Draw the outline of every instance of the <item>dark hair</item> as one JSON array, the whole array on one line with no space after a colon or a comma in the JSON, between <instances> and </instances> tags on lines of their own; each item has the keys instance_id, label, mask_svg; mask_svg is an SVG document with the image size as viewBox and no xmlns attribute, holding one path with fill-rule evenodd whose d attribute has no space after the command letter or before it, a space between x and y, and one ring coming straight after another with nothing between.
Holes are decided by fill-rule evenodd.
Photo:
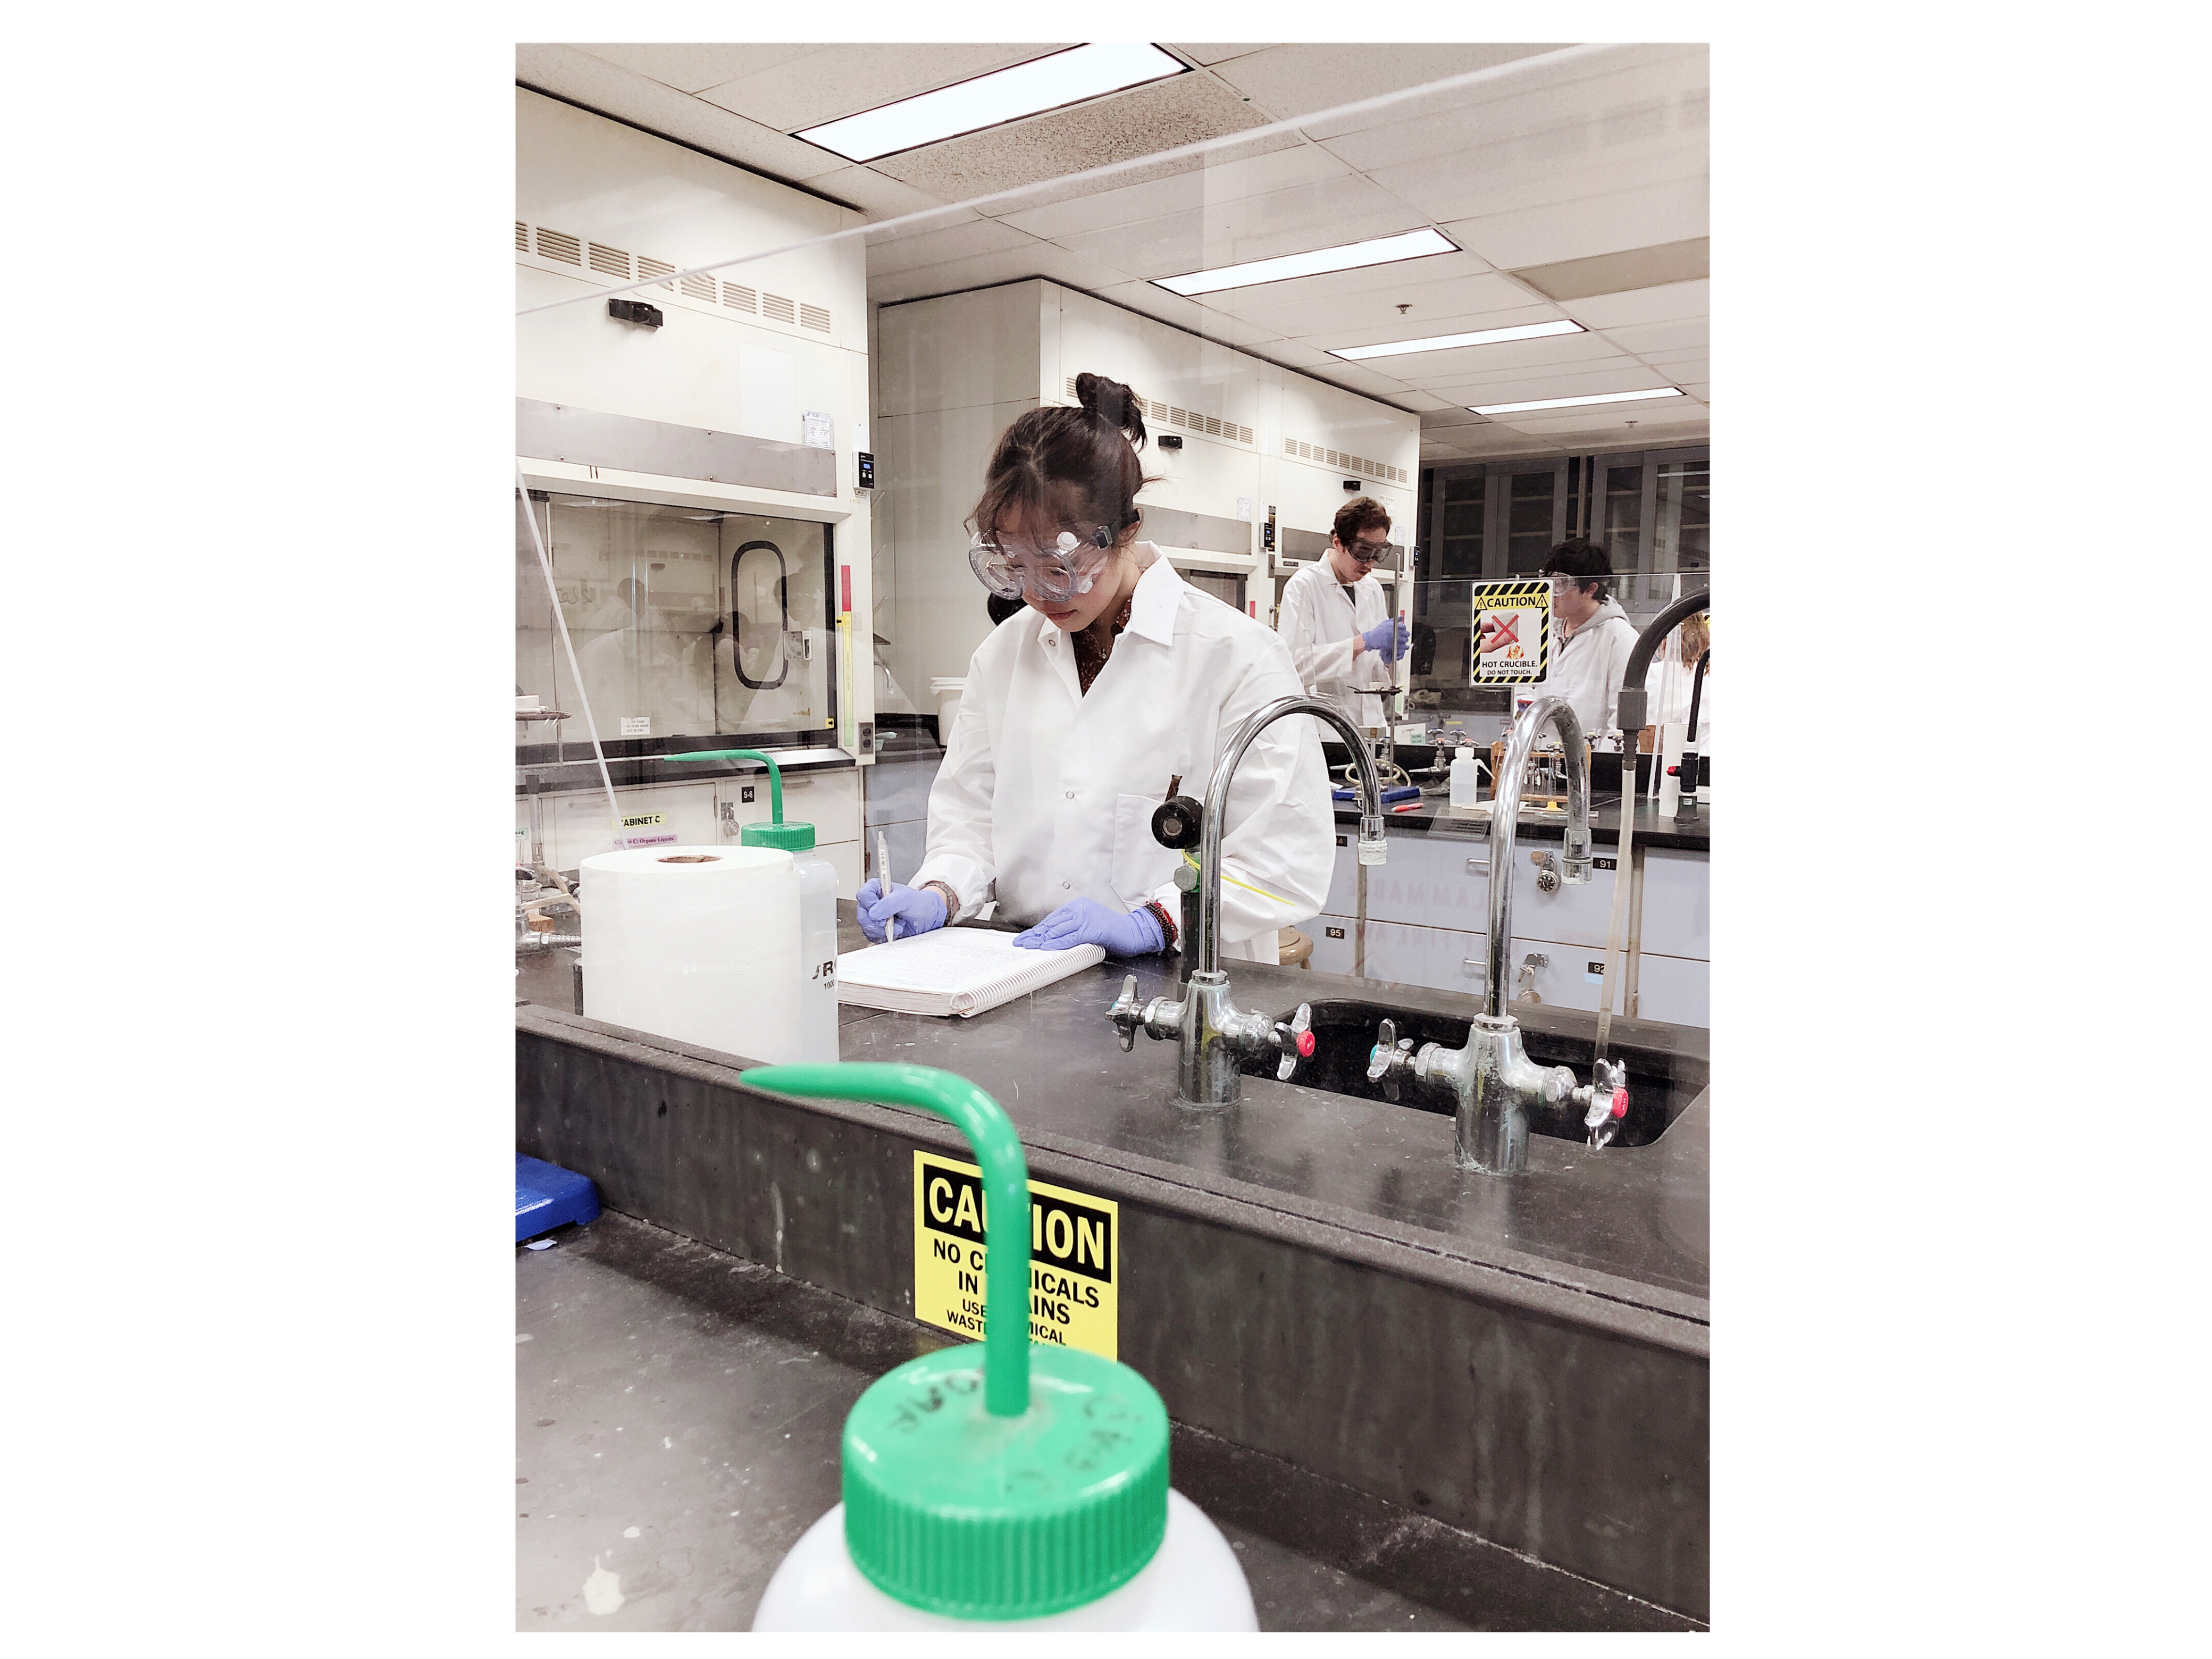
<instances>
[{"instance_id":1,"label":"dark hair","mask_svg":"<svg viewBox=\"0 0 2212 1659\"><path fill-rule=\"evenodd\" d=\"M1334 516L1333 531L1337 542L1348 549L1361 532L1378 528L1388 531L1391 523L1390 515L1382 504L1368 495L1361 495L1344 502Z\"/></svg>"},{"instance_id":2,"label":"dark hair","mask_svg":"<svg viewBox=\"0 0 2212 1659\"><path fill-rule=\"evenodd\" d=\"M1029 517L1059 524L1079 520L1104 525L1118 538L1142 520L1133 498L1146 483L1135 453L1147 437L1136 395L1121 383L1087 372L1075 380L1080 407L1042 406L1023 414L1003 433L988 463L984 489L967 523L971 531L990 538L1005 526Z\"/></svg>"},{"instance_id":3,"label":"dark hair","mask_svg":"<svg viewBox=\"0 0 2212 1659\"><path fill-rule=\"evenodd\" d=\"M1026 608L1024 597L1018 596L1009 599L994 592L987 594L987 609L994 628L1018 612Z\"/></svg>"},{"instance_id":4,"label":"dark hair","mask_svg":"<svg viewBox=\"0 0 2212 1659\"><path fill-rule=\"evenodd\" d=\"M1553 547L1542 567L1541 574L1564 574L1577 579L1577 583L1586 592L1595 587L1594 597L1601 602L1611 597L1610 576L1613 574L1607 554L1579 535Z\"/></svg>"}]
</instances>

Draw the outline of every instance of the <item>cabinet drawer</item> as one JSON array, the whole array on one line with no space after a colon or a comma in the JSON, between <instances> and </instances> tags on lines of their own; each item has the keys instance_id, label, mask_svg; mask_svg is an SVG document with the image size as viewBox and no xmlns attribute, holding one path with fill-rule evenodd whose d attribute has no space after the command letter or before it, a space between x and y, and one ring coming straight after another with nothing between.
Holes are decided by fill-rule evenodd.
<instances>
[{"instance_id":1,"label":"cabinet drawer","mask_svg":"<svg viewBox=\"0 0 2212 1659\"><path fill-rule=\"evenodd\" d=\"M1401 836L1390 838L1388 863L1368 869L1369 920L1460 931L1487 931L1488 848L1482 842L1423 840Z\"/></svg>"},{"instance_id":2,"label":"cabinet drawer","mask_svg":"<svg viewBox=\"0 0 2212 1659\"><path fill-rule=\"evenodd\" d=\"M1325 914L1297 924L1299 931L1313 941L1310 966L1316 971L1348 976L1354 973L1355 922L1351 916ZM1342 937L1329 938L1330 929L1337 930Z\"/></svg>"},{"instance_id":3,"label":"cabinet drawer","mask_svg":"<svg viewBox=\"0 0 2212 1659\"><path fill-rule=\"evenodd\" d=\"M1645 951L1675 957L1710 960L1710 860L1704 855L1671 849L1652 848L1646 856L1641 943Z\"/></svg>"},{"instance_id":4,"label":"cabinet drawer","mask_svg":"<svg viewBox=\"0 0 2212 1659\"><path fill-rule=\"evenodd\" d=\"M1640 958L1637 1012L1645 1019L1700 1027L1710 1026L1710 963L1702 960L1646 954Z\"/></svg>"},{"instance_id":5,"label":"cabinet drawer","mask_svg":"<svg viewBox=\"0 0 2212 1659\"><path fill-rule=\"evenodd\" d=\"M1404 923L1370 921L1366 939L1366 975L1369 979L1480 995L1484 985L1486 935Z\"/></svg>"}]
</instances>

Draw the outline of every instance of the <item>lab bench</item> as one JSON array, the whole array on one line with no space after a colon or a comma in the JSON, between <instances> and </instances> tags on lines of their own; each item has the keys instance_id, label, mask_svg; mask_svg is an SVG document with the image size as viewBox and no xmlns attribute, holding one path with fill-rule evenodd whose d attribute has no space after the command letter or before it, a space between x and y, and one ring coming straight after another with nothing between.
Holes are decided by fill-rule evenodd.
<instances>
[{"instance_id":1,"label":"lab bench","mask_svg":"<svg viewBox=\"0 0 2212 1659\"><path fill-rule=\"evenodd\" d=\"M1119 1355L1158 1386L1183 1436L1340 1495L1329 1503L1403 1521L1482 1562L1422 1581L1480 1594L1406 1593L1467 1623L1552 1628L1699 1621L1706 1615L1708 1361L1705 1033L1692 1027L1616 1020L1613 1050L1628 1056L1632 1085L1669 1091L1671 1120L1651 1144L1595 1152L1578 1141L1534 1135L1527 1174L1504 1180L1456 1170L1449 1115L1250 1075L1237 1108L1206 1116L1175 1106L1173 1045L1144 1042L1125 1055L1103 1012L1133 971L1143 996L1171 990L1172 958L1103 963L975 1018L940 1020L844 1009L842 1056L943 1066L991 1091L1022 1133L1034 1179L1115 1203L1121 1218ZM860 1103L793 1100L747 1087L740 1059L582 1018L572 1012L568 951L526 959L517 1016L518 1149L592 1176L605 1205L891 1319L922 1342L950 1339L914 1322L915 1154L968 1157L957 1133L927 1115ZM1238 1006L1287 1013L1302 1001L1338 1011L1332 1042L1358 1043L1377 1010L1462 1029L1478 1005L1462 994L1259 964L1229 964ZM1595 1017L1550 1004L1517 1007L1534 1054L1587 1067ZM1317 1520L1273 1503L1237 1510L1231 1479L1216 1498L1270 1538ZM1370 1578L1323 1526L1305 1553ZM842 944L860 942L846 905Z\"/></svg>"},{"instance_id":2,"label":"lab bench","mask_svg":"<svg viewBox=\"0 0 2212 1659\"><path fill-rule=\"evenodd\" d=\"M1486 968L1489 860L1487 816L1459 811L1426 796L1409 811L1385 815L1389 860L1367 870L1364 927L1356 852L1358 811L1339 804L1336 862L1322 915L1298 926L1313 942L1312 966L1320 970L1481 995ZM1556 871L1565 817L1524 811L1517 824L1513 903L1512 996L1532 988L1542 1005L1596 1011L1613 900L1620 808L1617 799L1592 805L1591 827L1595 867L1587 884L1540 884L1546 868ZM1701 1027L1709 1024L1711 808L1682 818L1666 817L1648 801L1638 805L1631 854L1644 873L1641 909L1629 922L1638 945L1632 974L1623 965L1636 1012L1647 1019Z\"/></svg>"}]
</instances>

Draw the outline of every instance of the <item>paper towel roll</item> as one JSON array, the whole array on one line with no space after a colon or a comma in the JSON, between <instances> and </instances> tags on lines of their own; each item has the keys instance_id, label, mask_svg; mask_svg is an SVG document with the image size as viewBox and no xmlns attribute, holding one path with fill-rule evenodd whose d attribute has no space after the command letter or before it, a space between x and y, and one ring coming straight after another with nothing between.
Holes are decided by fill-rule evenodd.
<instances>
[{"instance_id":1,"label":"paper towel roll","mask_svg":"<svg viewBox=\"0 0 2212 1659\"><path fill-rule=\"evenodd\" d=\"M785 850L735 846L658 846L604 853L582 860L580 902L586 1016L772 1064L799 1060L799 886L793 856Z\"/></svg>"}]
</instances>

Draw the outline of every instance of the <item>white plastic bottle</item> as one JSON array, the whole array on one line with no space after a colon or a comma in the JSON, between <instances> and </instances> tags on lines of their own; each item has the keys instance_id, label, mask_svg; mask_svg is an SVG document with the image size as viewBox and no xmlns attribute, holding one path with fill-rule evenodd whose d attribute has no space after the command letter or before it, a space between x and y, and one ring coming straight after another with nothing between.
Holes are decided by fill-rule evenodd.
<instances>
[{"instance_id":1,"label":"white plastic bottle","mask_svg":"<svg viewBox=\"0 0 2212 1659\"><path fill-rule=\"evenodd\" d=\"M745 825L739 836L743 845L775 848L792 852L799 881L799 1059L801 1062L831 1063L839 1060L836 921L837 875L835 866L815 853L815 826L805 822Z\"/></svg>"},{"instance_id":2,"label":"white plastic bottle","mask_svg":"<svg viewBox=\"0 0 2212 1659\"><path fill-rule=\"evenodd\" d=\"M1029 1232L1018 1219L1031 1213L1020 1139L994 1100L968 1080L921 1066L854 1065L754 1067L747 1082L769 1091L912 1106L945 1116L965 1133L983 1176L987 1257L983 1276L985 1340L919 1355L873 1382L848 1414L842 1437L842 1502L815 1522L776 1569L754 1617L755 1632L900 1632L997 1630L1256 1632L1256 1612L1240 1563L1216 1526L1169 1485L1170 1420L1159 1395L1134 1369L1082 1350L1030 1342Z\"/></svg>"},{"instance_id":3,"label":"white plastic bottle","mask_svg":"<svg viewBox=\"0 0 2212 1659\"><path fill-rule=\"evenodd\" d=\"M1449 805L1454 808L1472 808L1479 804L1479 775L1474 749L1463 744L1457 749L1455 757L1449 767Z\"/></svg>"}]
</instances>

